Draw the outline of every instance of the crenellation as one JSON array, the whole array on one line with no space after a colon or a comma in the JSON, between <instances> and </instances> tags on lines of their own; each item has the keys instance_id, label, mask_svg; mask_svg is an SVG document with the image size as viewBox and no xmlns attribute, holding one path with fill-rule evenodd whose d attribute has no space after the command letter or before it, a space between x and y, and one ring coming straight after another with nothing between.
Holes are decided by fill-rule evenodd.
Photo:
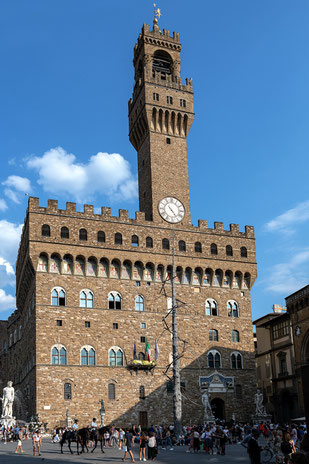
<instances>
[{"instance_id":1,"label":"crenellation","mask_svg":"<svg viewBox=\"0 0 309 464\"><path fill-rule=\"evenodd\" d=\"M145 218L145 212L138 211L136 212L135 213L135 221L140 224L141 224L145 223L146 219Z\"/></svg>"},{"instance_id":2,"label":"crenellation","mask_svg":"<svg viewBox=\"0 0 309 464\"><path fill-rule=\"evenodd\" d=\"M76 203L72 202L67 202L66 205L66 211L69 213L76 213Z\"/></svg>"},{"instance_id":3,"label":"crenellation","mask_svg":"<svg viewBox=\"0 0 309 464\"><path fill-rule=\"evenodd\" d=\"M224 226L223 222L214 222L214 230L217 232L224 232Z\"/></svg>"},{"instance_id":4,"label":"crenellation","mask_svg":"<svg viewBox=\"0 0 309 464\"><path fill-rule=\"evenodd\" d=\"M208 223L207 220L203 220L199 219L198 222L198 228L203 231L204 230L206 231L208 227Z\"/></svg>"},{"instance_id":5,"label":"crenellation","mask_svg":"<svg viewBox=\"0 0 309 464\"><path fill-rule=\"evenodd\" d=\"M233 234L239 234L239 224L230 224L230 232Z\"/></svg>"},{"instance_id":6,"label":"crenellation","mask_svg":"<svg viewBox=\"0 0 309 464\"><path fill-rule=\"evenodd\" d=\"M121 219L127 221L129 220L129 214L128 210L123 209L119 209L119 219Z\"/></svg>"},{"instance_id":7,"label":"crenellation","mask_svg":"<svg viewBox=\"0 0 309 464\"><path fill-rule=\"evenodd\" d=\"M48 210L51 212L57 212L58 210L58 200L56 200L48 199Z\"/></svg>"},{"instance_id":8,"label":"crenellation","mask_svg":"<svg viewBox=\"0 0 309 464\"><path fill-rule=\"evenodd\" d=\"M111 208L109 207L101 207L101 213L103 218L111 218Z\"/></svg>"},{"instance_id":9,"label":"crenellation","mask_svg":"<svg viewBox=\"0 0 309 464\"><path fill-rule=\"evenodd\" d=\"M94 207L93 205L85 204L84 207L84 214L90 216L94 216Z\"/></svg>"},{"instance_id":10,"label":"crenellation","mask_svg":"<svg viewBox=\"0 0 309 464\"><path fill-rule=\"evenodd\" d=\"M254 228L255 227L246 225L245 228L245 233L246 237L254 238L255 234L254 236Z\"/></svg>"}]
</instances>

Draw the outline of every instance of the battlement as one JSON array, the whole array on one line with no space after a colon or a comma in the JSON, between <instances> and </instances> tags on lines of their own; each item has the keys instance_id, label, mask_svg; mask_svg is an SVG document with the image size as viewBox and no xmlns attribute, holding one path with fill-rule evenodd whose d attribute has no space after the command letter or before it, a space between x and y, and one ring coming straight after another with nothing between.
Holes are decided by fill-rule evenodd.
<instances>
[{"instance_id":1,"label":"battlement","mask_svg":"<svg viewBox=\"0 0 309 464\"><path fill-rule=\"evenodd\" d=\"M150 30L150 25L144 23L142 28L142 32L139 34L138 41L142 39L143 37L159 39L163 40L167 40L172 43L180 45L180 35L178 32L174 32L171 36L169 30L163 29L163 31L160 31L159 28L155 28L152 30Z\"/></svg>"},{"instance_id":2,"label":"battlement","mask_svg":"<svg viewBox=\"0 0 309 464\"><path fill-rule=\"evenodd\" d=\"M129 214L128 210L120 209L118 216L112 216L110 207L101 207L100 213L94 212L94 206L92 205L85 204L83 213L76 210L76 203L70 202L66 202L66 210L58 209L58 200L53 200L49 199L47 208L39 205L39 198L35 197L29 197L28 204L28 212L33 213L50 214L70 217L73 215L76 217L87 219L93 219L111 222L127 223L134 225L146 225L155 227L157 225L152 221L145 219L145 213L139 211L135 212L135 219L129 218ZM214 222L214 228L209 228L207 220L198 220L198 226L191 225L186 231L198 232L228 236L235 236L254 239L254 227L246 225L244 232L239 232L239 224L230 224L228 230L225 230L223 222ZM183 229L182 224L176 224L172 227L179 229ZM170 227L167 223L166 227Z\"/></svg>"}]
</instances>

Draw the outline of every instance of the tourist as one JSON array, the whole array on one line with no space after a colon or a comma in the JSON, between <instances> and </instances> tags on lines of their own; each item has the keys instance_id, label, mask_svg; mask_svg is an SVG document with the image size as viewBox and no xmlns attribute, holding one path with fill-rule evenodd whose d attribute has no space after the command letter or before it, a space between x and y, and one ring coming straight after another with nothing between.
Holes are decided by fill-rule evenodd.
<instances>
[{"instance_id":1,"label":"tourist","mask_svg":"<svg viewBox=\"0 0 309 464\"><path fill-rule=\"evenodd\" d=\"M295 453L296 451L294 443L293 439L292 441L289 433L285 433L284 437L281 443L281 450L284 455L284 460L285 464L288 464L290 460L290 457L291 453Z\"/></svg>"},{"instance_id":2,"label":"tourist","mask_svg":"<svg viewBox=\"0 0 309 464\"><path fill-rule=\"evenodd\" d=\"M132 462L135 462L134 457L132 451L132 441L133 437L128 428L126 428L125 433L124 439L124 443L123 450L125 451L124 456L122 460L125 461L128 453L129 453Z\"/></svg>"},{"instance_id":3,"label":"tourist","mask_svg":"<svg viewBox=\"0 0 309 464\"><path fill-rule=\"evenodd\" d=\"M78 430L79 426L79 420L77 419L75 419L73 424L72 427L73 431L76 432Z\"/></svg>"},{"instance_id":4,"label":"tourist","mask_svg":"<svg viewBox=\"0 0 309 464\"><path fill-rule=\"evenodd\" d=\"M155 432L150 432L148 443L148 459L151 460L155 459L157 452L157 450L156 445L157 447L156 439L154 433Z\"/></svg>"},{"instance_id":5,"label":"tourist","mask_svg":"<svg viewBox=\"0 0 309 464\"><path fill-rule=\"evenodd\" d=\"M140 438L139 449L139 456L140 462L141 460L146 461L145 453L146 445L148 441L148 437L146 436L144 432L141 432Z\"/></svg>"},{"instance_id":6,"label":"tourist","mask_svg":"<svg viewBox=\"0 0 309 464\"><path fill-rule=\"evenodd\" d=\"M17 446L15 452L15 453L19 453L18 452L19 449L21 453L23 453L22 444L22 440L23 434L22 436L22 431L20 431L18 437L17 442Z\"/></svg>"},{"instance_id":7,"label":"tourist","mask_svg":"<svg viewBox=\"0 0 309 464\"><path fill-rule=\"evenodd\" d=\"M200 449L200 435L196 428L193 433L193 451L194 453L199 451Z\"/></svg>"},{"instance_id":8,"label":"tourist","mask_svg":"<svg viewBox=\"0 0 309 464\"><path fill-rule=\"evenodd\" d=\"M107 447L109 446L110 442L110 434L108 429L107 428L104 434L104 446Z\"/></svg>"},{"instance_id":9,"label":"tourist","mask_svg":"<svg viewBox=\"0 0 309 464\"><path fill-rule=\"evenodd\" d=\"M253 428L252 432L251 437L248 442L247 451L249 455L251 463L252 464L261 464L260 457L261 453L261 449L259 445L258 444L257 440L259 436L259 431Z\"/></svg>"},{"instance_id":10,"label":"tourist","mask_svg":"<svg viewBox=\"0 0 309 464\"><path fill-rule=\"evenodd\" d=\"M119 450L121 450L123 446L124 442L124 438L125 434L124 430L121 428L120 427L119 434Z\"/></svg>"},{"instance_id":11,"label":"tourist","mask_svg":"<svg viewBox=\"0 0 309 464\"><path fill-rule=\"evenodd\" d=\"M36 452L37 450L39 457L41 454L41 444L42 438L40 432L40 430L36 430L38 431L35 431L32 438L33 446L33 456L36 456Z\"/></svg>"}]
</instances>

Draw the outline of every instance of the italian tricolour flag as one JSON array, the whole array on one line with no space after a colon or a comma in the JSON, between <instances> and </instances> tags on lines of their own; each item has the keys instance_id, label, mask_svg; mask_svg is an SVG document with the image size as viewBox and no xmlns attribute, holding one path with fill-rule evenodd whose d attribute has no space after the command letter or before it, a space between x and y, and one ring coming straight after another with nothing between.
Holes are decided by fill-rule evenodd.
<instances>
[{"instance_id":1,"label":"italian tricolour flag","mask_svg":"<svg viewBox=\"0 0 309 464\"><path fill-rule=\"evenodd\" d=\"M147 362L148 360L150 363L150 358L151 352L149 344L147 338L146 340L146 344L145 353L147 358Z\"/></svg>"}]
</instances>

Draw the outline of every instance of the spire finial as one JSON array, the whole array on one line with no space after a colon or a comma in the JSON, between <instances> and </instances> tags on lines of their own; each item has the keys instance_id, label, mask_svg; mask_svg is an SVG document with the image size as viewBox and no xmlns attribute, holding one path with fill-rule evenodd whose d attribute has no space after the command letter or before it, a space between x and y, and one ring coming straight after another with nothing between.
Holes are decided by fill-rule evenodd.
<instances>
[{"instance_id":1,"label":"spire finial","mask_svg":"<svg viewBox=\"0 0 309 464\"><path fill-rule=\"evenodd\" d=\"M157 4L155 2L154 5L154 12L153 29L154 31L161 32L159 27L158 24L158 18L159 20L161 16L161 12L160 8L157 8Z\"/></svg>"}]
</instances>

